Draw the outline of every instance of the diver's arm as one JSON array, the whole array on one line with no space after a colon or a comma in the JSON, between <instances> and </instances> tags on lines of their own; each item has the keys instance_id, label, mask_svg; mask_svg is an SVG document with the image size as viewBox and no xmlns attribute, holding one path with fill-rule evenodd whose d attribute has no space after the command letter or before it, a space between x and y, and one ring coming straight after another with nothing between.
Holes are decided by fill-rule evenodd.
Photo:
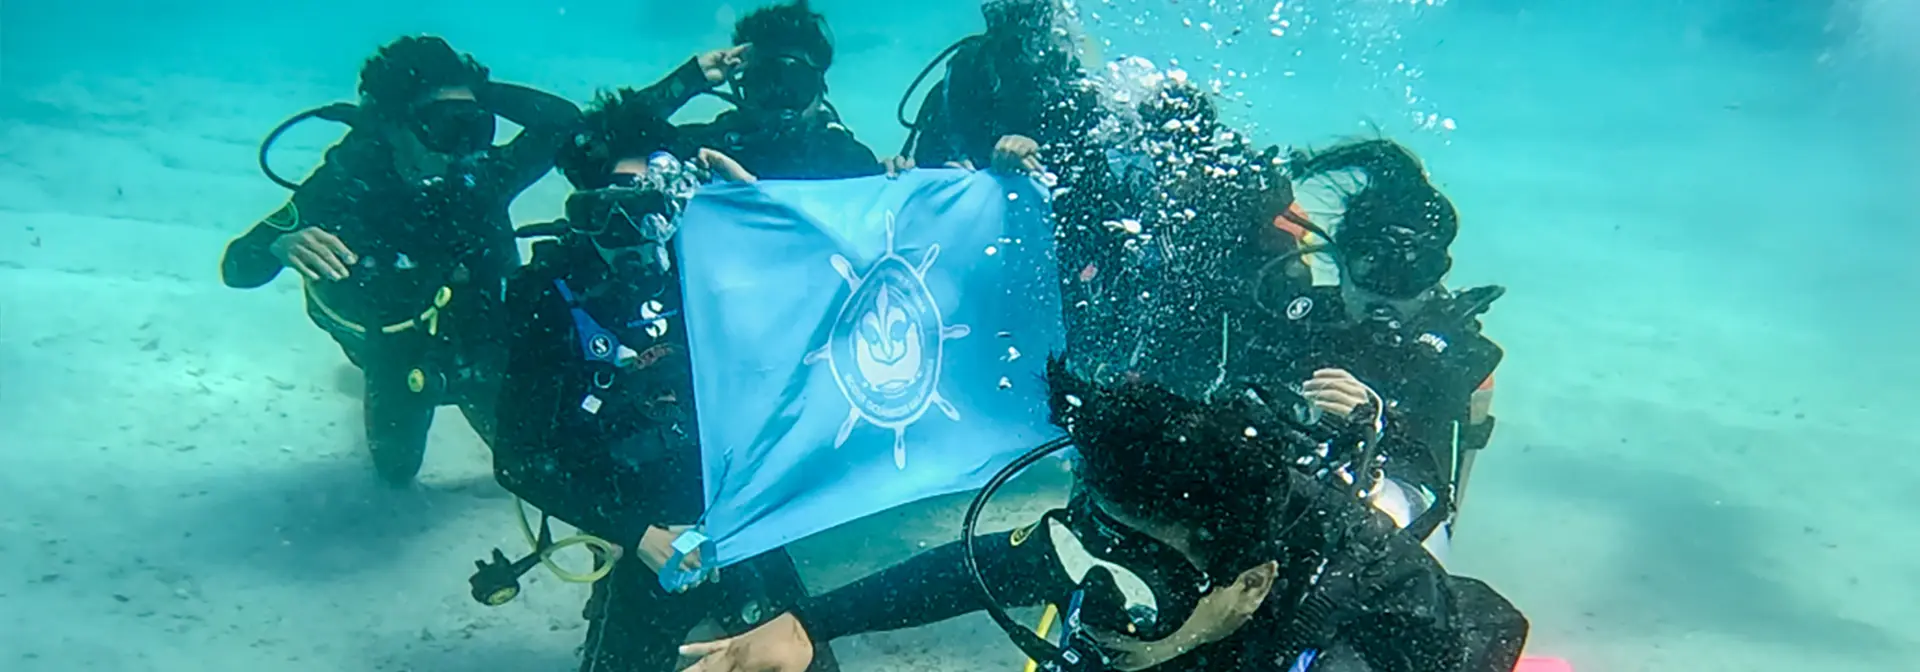
<instances>
[{"instance_id":1,"label":"diver's arm","mask_svg":"<svg viewBox=\"0 0 1920 672\"><path fill-rule=\"evenodd\" d=\"M486 109L521 126L523 130L502 149L501 157L507 166L507 185L515 194L537 181L552 168L559 148L580 126L582 115L578 107L568 100L552 94L516 84L490 82L476 90L477 99Z\"/></svg>"},{"instance_id":2,"label":"diver's arm","mask_svg":"<svg viewBox=\"0 0 1920 672\"><path fill-rule=\"evenodd\" d=\"M840 588L806 600L794 612L816 644L852 634L908 628L937 622L987 608L980 586L966 568L963 542L956 541L926 552ZM1005 606L1031 606L1067 592L1071 583L1055 559L1043 522L1021 531L976 536L975 542L983 578L992 587L995 600ZM1014 545L1013 538L1022 538L1022 543Z\"/></svg>"},{"instance_id":3,"label":"diver's arm","mask_svg":"<svg viewBox=\"0 0 1920 672\"><path fill-rule=\"evenodd\" d=\"M274 241L287 231L272 225L270 216L268 221L259 222L245 234L229 243L221 260L221 279L229 288L250 289L266 285L279 275L284 266L270 249Z\"/></svg>"},{"instance_id":4,"label":"diver's arm","mask_svg":"<svg viewBox=\"0 0 1920 672\"><path fill-rule=\"evenodd\" d=\"M284 235L308 227L316 227L337 235L345 219L353 215L356 202L352 181L335 157L337 149L329 151L325 162L300 184L286 204L258 222L246 233L229 243L221 259L222 282L232 288L249 289L263 286L275 279L285 266L272 249L275 242Z\"/></svg>"},{"instance_id":5,"label":"diver's arm","mask_svg":"<svg viewBox=\"0 0 1920 672\"><path fill-rule=\"evenodd\" d=\"M576 129L583 115L575 104L559 96L521 85L501 82L491 82L475 91L478 102L493 113L523 127L523 133L536 133L552 135L569 133Z\"/></svg>"},{"instance_id":6,"label":"diver's arm","mask_svg":"<svg viewBox=\"0 0 1920 672\"><path fill-rule=\"evenodd\" d=\"M655 111L661 120L669 118L697 96L714 88L714 84L706 76L697 57L690 59L659 81L636 92L638 102Z\"/></svg>"}]
</instances>

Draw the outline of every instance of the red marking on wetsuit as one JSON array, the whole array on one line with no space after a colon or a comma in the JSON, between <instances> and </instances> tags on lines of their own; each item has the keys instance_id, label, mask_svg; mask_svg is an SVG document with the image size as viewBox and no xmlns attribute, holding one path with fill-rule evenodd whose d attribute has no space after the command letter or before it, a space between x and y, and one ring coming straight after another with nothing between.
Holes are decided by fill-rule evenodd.
<instances>
[{"instance_id":1,"label":"red marking on wetsuit","mask_svg":"<svg viewBox=\"0 0 1920 672\"><path fill-rule=\"evenodd\" d=\"M637 370L646 369L677 350L673 344L660 344L649 348L637 355L632 366Z\"/></svg>"},{"instance_id":2,"label":"red marking on wetsuit","mask_svg":"<svg viewBox=\"0 0 1920 672\"><path fill-rule=\"evenodd\" d=\"M1274 218L1273 225L1293 236L1297 242L1304 242L1311 233L1301 222L1311 222L1310 218L1304 209L1297 202L1289 205L1286 211Z\"/></svg>"}]
</instances>

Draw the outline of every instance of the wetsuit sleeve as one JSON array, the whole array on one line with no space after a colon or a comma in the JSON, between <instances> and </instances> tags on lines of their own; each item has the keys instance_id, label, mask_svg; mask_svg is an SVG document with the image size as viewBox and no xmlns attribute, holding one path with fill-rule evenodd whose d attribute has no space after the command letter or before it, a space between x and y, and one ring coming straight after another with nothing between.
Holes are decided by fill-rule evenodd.
<instances>
[{"instance_id":1,"label":"wetsuit sleeve","mask_svg":"<svg viewBox=\"0 0 1920 672\"><path fill-rule=\"evenodd\" d=\"M843 636L926 625L987 608L979 584L966 569L963 542L955 541L832 591L806 600L796 610L796 615L814 642L827 642ZM976 536L975 541L984 581L993 588L995 599L1004 606L1033 606L1071 591L1071 584L1054 555L1043 521L1023 530Z\"/></svg>"},{"instance_id":2,"label":"wetsuit sleeve","mask_svg":"<svg viewBox=\"0 0 1920 672\"><path fill-rule=\"evenodd\" d=\"M478 94L479 102L489 110L521 126L523 130L500 151L506 170L506 188L516 194L536 182L552 169L559 147L579 128L582 116L578 107L561 97L520 85L494 82L482 87Z\"/></svg>"},{"instance_id":3,"label":"wetsuit sleeve","mask_svg":"<svg viewBox=\"0 0 1920 672\"><path fill-rule=\"evenodd\" d=\"M275 240L286 231L275 226L269 222L285 216L292 204L288 204L264 221L255 224L247 233L229 243L222 258L221 265L222 280L229 287L245 289L257 288L271 282L281 271L284 265L270 252L270 247Z\"/></svg>"},{"instance_id":4,"label":"wetsuit sleeve","mask_svg":"<svg viewBox=\"0 0 1920 672\"><path fill-rule=\"evenodd\" d=\"M223 283L230 287L244 289L256 288L271 282L283 269L282 262L270 252L270 246L283 234L303 228L316 226L336 234L346 227L346 219L354 216L355 193L351 178L334 157L335 149L328 152L328 159L300 185L286 204L254 225L247 233L229 243L222 257L221 270Z\"/></svg>"},{"instance_id":5,"label":"wetsuit sleeve","mask_svg":"<svg viewBox=\"0 0 1920 672\"><path fill-rule=\"evenodd\" d=\"M708 81L695 58L687 61L660 81L636 92L640 103L655 111L661 119L669 118L701 93L711 90L715 86Z\"/></svg>"},{"instance_id":6,"label":"wetsuit sleeve","mask_svg":"<svg viewBox=\"0 0 1920 672\"><path fill-rule=\"evenodd\" d=\"M532 273L515 279L508 292L508 311L517 326L500 392L497 438L493 450L495 476L501 486L551 516L630 549L649 526L663 522L655 519L659 506L648 500L662 492L661 483L638 472L633 466L613 458L601 436L567 430L560 414L575 410L579 399L568 395L569 367L579 357L572 349L571 324L565 304L541 275Z\"/></svg>"}]
</instances>

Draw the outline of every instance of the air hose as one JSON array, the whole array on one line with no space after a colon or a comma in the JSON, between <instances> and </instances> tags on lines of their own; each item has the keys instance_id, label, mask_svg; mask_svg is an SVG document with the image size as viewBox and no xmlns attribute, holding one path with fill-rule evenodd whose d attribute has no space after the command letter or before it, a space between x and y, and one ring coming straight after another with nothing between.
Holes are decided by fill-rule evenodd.
<instances>
[{"instance_id":1,"label":"air hose","mask_svg":"<svg viewBox=\"0 0 1920 672\"><path fill-rule=\"evenodd\" d=\"M500 606L513 600L520 592L520 577L537 565L544 566L560 580L571 583L594 583L607 576L622 553L620 547L594 535L578 534L556 541L552 539L549 517L542 515L538 534L528 520L524 502L515 496L514 504L520 529L531 550L529 554L518 559L510 559L496 547L491 552L491 558L475 561L476 571L469 579L471 595L476 601L489 606ZM587 572L575 572L560 566L552 557L557 551L574 546L585 546L595 557L595 568Z\"/></svg>"},{"instance_id":2,"label":"air hose","mask_svg":"<svg viewBox=\"0 0 1920 672\"><path fill-rule=\"evenodd\" d=\"M571 583L594 583L611 573L613 562L623 554L620 547L597 536L581 533L542 545L536 536L526 514L524 502L516 496L514 500L517 519L525 541L540 558L541 564L560 580ZM602 560L595 569L584 573L574 572L562 567L551 558L559 551L576 545L585 546L597 559Z\"/></svg>"}]
</instances>

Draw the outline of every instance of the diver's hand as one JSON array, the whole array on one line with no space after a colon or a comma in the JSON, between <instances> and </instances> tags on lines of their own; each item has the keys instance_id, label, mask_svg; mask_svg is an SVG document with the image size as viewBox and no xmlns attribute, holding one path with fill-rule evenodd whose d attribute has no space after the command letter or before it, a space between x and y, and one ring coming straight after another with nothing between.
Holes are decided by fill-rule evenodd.
<instances>
[{"instance_id":1,"label":"diver's hand","mask_svg":"<svg viewBox=\"0 0 1920 672\"><path fill-rule=\"evenodd\" d=\"M915 168L915 163L911 157L901 156L893 156L882 159L882 163L886 170L886 175L890 178L897 178L899 175Z\"/></svg>"},{"instance_id":2,"label":"diver's hand","mask_svg":"<svg viewBox=\"0 0 1920 672\"><path fill-rule=\"evenodd\" d=\"M658 575L674 555L673 541L691 527L680 526L669 529L656 526L652 526L646 530L638 546L639 556L646 565ZM700 567L700 558L698 549L682 559L679 567L683 570L694 570Z\"/></svg>"},{"instance_id":3,"label":"diver's hand","mask_svg":"<svg viewBox=\"0 0 1920 672\"><path fill-rule=\"evenodd\" d=\"M992 157L992 168L997 171L1009 174L1038 174L1044 171L1044 167L1039 160L1039 144L1031 138L1020 135L1008 135L1002 137L996 144Z\"/></svg>"},{"instance_id":4,"label":"diver's hand","mask_svg":"<svg viewBox=\"0 0 1920 672\"><path fill-rule=\"evenodd\" d=\"M1359 407L1369 402L1372 394L1368 387L1349 372L1342 369L1321 369L1316 371L1313 377L1302 385L1303 396L1323 412L1343 419L1347 418Z\"/></svg>"},{"instance_id":5,"label":"diver's hand","mask_svg":"<svg viewBox=\"0 0 1920 672\"><path fill-rule=\"evenodd\" d=\"M711 642L690 644L680 647L680 655L700 658L684 672L802 672L811 664L814 653L813 642L798 619L790 613L786 613L740 636Z\"/></svg>"},{"instance_id":6,"label":"diver's hand","mask_svg":"<svg viewBox=\"0 0 1920 672\"><path fill-rule=\"evenodd\" d=\"M730 48L711 51L697 55L696 62L709 85L718 85L727 81L739 72L744 65L746 53L750 50L751 45L741 45Z\"/></svg>"},{"instance_id":7,"label":"diver's hand","mask_svg":"<svg viewBox=\"0 0 1920 672\"><path fill-rule=\"evenodd\" d=\"M1111 669L1130 672L1156 667L1186 654L1199 647L1220 641L1234 634L1254 617L1270 593L1278 564L1271 562L1244 572L1232 583L1214 590L1200 600L1191 616L1175 633L1163 639L1149 642L1093 633L1114 656Z\"/></svg>"},{"instance_id":8,"label":"diver's hand","mask_svg":"<svg viewBox=\"0 0 1920 672\"><path fill-rule=\"evenodd\" d=\"M294 269L310 280L330 279L343 280L349 275L349 267L358 262L357 256L336 236L319 228L307 227L281 235L270 244L269 250L285 266Z\"/></svg>"},{"instance_id":9,"label":"diver's hand","mask_svg":"<svg viewBox=\"0 0 1920 672\"><path fill-rule=\"evenodd\" d=\"M730 181L746 183L752 183L757 181L757 177L751 174L734 159L716 150L708 148L701 148L695 160L714 174Z\"/></svg>"}]
</instances>

